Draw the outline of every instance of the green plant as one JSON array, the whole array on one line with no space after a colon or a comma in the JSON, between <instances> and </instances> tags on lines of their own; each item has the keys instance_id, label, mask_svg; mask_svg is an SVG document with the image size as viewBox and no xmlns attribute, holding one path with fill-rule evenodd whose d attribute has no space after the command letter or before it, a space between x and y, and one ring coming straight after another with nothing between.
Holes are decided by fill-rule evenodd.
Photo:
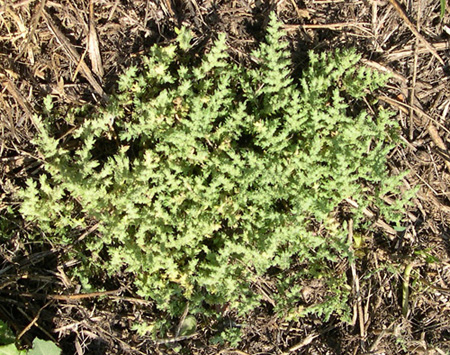
<instances>
[{"instance_id":1,"label":"green plant","mask_svg":"<svg viewBox=\"0 0 450 355\"><path fill-rule=\"evenodd\" d=\"M383 196L396 193L400 177L391 177L386 166L386 155L396 143L395 125L389 112L379 109L375 117L369 114L362 99L385 82L385 77L358 64L360 58L353 50L342 50L334 53L310 54L309 65L299 79L293 78L287 45L277 19L272 14L266 41L252 54L257 64L249 69L233 63L227 55L226 36L222 33L209 52L199 61L190 52L191 35L185 27L179 31L177 42L166 46L154 45L139 67L131 66L118 81L118 94L112 95L106 107L84 108L70 117L69 122L82 122L68 141L55 138L54 128L55 114L40 123L40 130L35 142L43 158L45 171L37 181L30 179L21 194L23 215L37 224L53 243L72 246L71 254L82 262L77 274L87 277L106 271L111 275L133 274L139 295L154 300L158 307L174 316L181 314L188 299L191 313L215 313L213 305L225 305L244 314L259 305L261 298L252 285L269 270L279 279L278 312L283 314L301 300L299 293L281 294L307 278L321 277L329 287L329 297L322 310L318 305L313 310L327 315L346 308L345 278L333 271L332 262L349 256L345 223L339 223L334 215L344 199L351 197L361 207L354 211L355 228L364 228L363 209L371 204L389 222L399 223L405 199L398 198L395 205L386 205ZM78 242L78 235L96 223L98 228ZM302 269L300 274L287 277L290 270Z\"/></svg>"},{"instance_id":2,"label":"green plant","mask_svg":"<svg viewBox=\"0 0 450 355\"><path fill-rule=\"evenodd\" d=\"M31 349L27 350L20 350L16 347L15 342L15 337L10 329L6 323L0 320L0 355L61 355L61 350L51 341L47 341L36 338L34 340Z\"/></svg>"},{"instance_id":3,"label":"green plant","mask_svg":"<svg viewBox=\"0 0 450 355\"><path fill-rule=\"evenodd\" d=\"M10 344L15 342L15 337L13 333L6 323L0 320L0 345L5 345Z\"/></svg>"},{"instance_id":4,"label":"green plant","mask_svg":"<svg viewBox=\"0 0 450 355\"><path fill-rule=\"evenodd\" d=\"M239 328L226 328L219 334L215 336L210 340L214 344L223 344L227 343L230 347L234 347L238 346L238 345L241 340L241 332Z\"/></svg>"},{"instance_id":5,"label":"green plant","mask_svg":"<svg viewBox=\"0 0 450 355\"><path fill-rule=\"evenodd\" d=\"M16 212L11 208L13 207L9 206L0 211L0 242L5 242L9 240L14 234L14 233L17 229L17 224L16 226L15 220L17 217Z\"/></svg>"}]
</instances>

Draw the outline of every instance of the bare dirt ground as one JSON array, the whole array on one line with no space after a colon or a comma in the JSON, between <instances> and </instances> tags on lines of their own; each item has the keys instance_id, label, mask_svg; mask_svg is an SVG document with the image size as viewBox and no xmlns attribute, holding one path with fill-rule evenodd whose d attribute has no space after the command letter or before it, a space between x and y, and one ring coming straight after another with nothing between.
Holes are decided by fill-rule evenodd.
<instances>
[{"instance_id":1,"label":"bare dirt ground","mask_svg":"<svg viewBox=\"0 0 450 355\"><path fill-rule=\"evenodd\" d=\"M53 0L0 0L0 231L2 236L0 278L0 317L22 336L23 344L28 345L34 336L56 340L66 354L171 354L176 346L186 354L448 354L450 350L450 232L450 183L449 58L450 13L446 10L442 18L440 0L383 1L303 0L256 1L252 0L211 1L207 0L77 0L73 1ZM319 51L355 46L368 66L392 74L389 84L380 95L380 102L394 111L401 126L403 144L391 153L391 169L410 171L404 179L405 189L420 185L419 193L405 218L406 231L399 232L379 223L378 232L366 235L354 265L338 265L351 281L353 319L350 325L332 317L327 323L314 316L306 317L296 322L282 322L272 314L269 307L262 307L246 319L236 320L243 328L242 342L236 349L211 344L210 340L219 325L200 321L196 333L184 340L156 342L136 334L131 328L132 324L159 317L151 303L137 299L122 280L98 280L112 293L79 295L76 281L68 278L66 271L74 266L62 259L63 251L54 249L46 236L41 236L46 242L29 242L30 226L18 217L14 192L24 184L25 178L39 173L40 163L31 140L35 132L33 116L41 110L44 97L51 94L56 104L100 103L103 97L114 91L117 76L153 44L173 40L175 27L186 25L194 31L196 42L207 48L218 32L227 32L232 58L245 64L250 49L263 39L270 11L275 11L285 24L298 72L302 69L308 49ZM321 299L320 285L304 286L305 299Z\"/></svg>"}]
</instances>

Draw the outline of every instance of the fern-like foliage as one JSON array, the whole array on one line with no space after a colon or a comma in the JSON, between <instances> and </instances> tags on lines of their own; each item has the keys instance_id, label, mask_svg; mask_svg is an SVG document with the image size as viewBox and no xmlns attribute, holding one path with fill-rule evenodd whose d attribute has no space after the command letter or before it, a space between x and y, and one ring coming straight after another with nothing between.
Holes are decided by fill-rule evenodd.
<instances>
[{"instance_id":1,"label":"fern-like foliage","mask_svg":"<svg viewBox=\"0 0 450 355\"><path fill-rule=\"evenodd\" d=\"M351 49L332 53L310 54L309 66L300 78L293 78L289 52L277 19L272 14L266 41L253 54L259 64L249 69L234 64L227 55L226 35L221 34L211 49L199 62L189 54L191 36L186 28L180 29L176 43L165 46L155 45L142 61L142 67L130 67L118 81L118 94L112 96L106 107L93 110L73 135L77 150L66 148L52 134L50 125L42 121L36 143L44 159L46 172L37 181L29 180L28 187L21 193L23 214L33 221L56 243L73 244L89 223L99 223L99 229L82 240L76 256L84 262L78 271L84 278L106 269L111 275L126 273L135 275L135 286L141 296L154 300L158 307L175 315L183 311L185 300L189 300L191 312L206 312L210 305L225 304L244 313L258 306L261 297L251 284L269 270L279 277L279 294L274 296L278 311L285 314L300 300L301 280L324 276L329 281L330 297L319 313L341 312L345 307L345 279L328 268L329 262L348 256L345 223L337 226L333 214L344 199L352 198L363 208L370 205L379 208L389 222L399 222L400 214L381 200L386 194L397 193L398 177L390 177L386 163L386 155L396 143L393 123L388 112L380 109L375 117L367 112L361 99L385 82L386 78L358 64L360 57ZM302 274L288 276L287 270L300 264L305 265ZM360 211L354 211L355 227L361 229L364 222Z\"/></svg>"}]
</instances>

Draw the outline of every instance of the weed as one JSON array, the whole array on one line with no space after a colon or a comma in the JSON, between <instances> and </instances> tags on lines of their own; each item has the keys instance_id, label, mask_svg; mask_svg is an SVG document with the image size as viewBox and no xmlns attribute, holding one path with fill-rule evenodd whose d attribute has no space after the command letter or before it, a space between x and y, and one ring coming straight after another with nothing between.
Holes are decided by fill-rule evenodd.
<instances>
[{"instance_id":1,"label":"weed","mask_svg":"<svg viewBox=\"0 0 450 355\"><path fill-rule=\"evenodd\" d=\"M176 43L165 46L154 45L140 67L132 66L120 77L117 94L111 97L106 107L80 110L81 114L70 122L83 122L71 136L78 149L68 148L54 136L52 124L58 117L40 121L40 131L35 141L44 159L45 173L36 180L30 179L21 194L23 216L34 222L58 244L72 246L70 254L82 262L76 273L87 279L106 270L112 276L125 273L133 275L139 295L155 301L157 308L178 317L189 300L190 313L216 314L218 304L245 314L258 306L262 298L251 285L269 270L278 280L277 311L281 316L299 317L305 312L294 312L301 299L299 290L302 280L321 278L329 290L325 303L306 309L328 317L334 312L346 315L348 290L344 275L337 274L330 265L335 261L350 256L345 225L333 217L343 199L352 198L361 207L352 214L356 229L364 229L363 209L372 205L387 222L398 224L407 198L397 198L395 205L387 205L382 198L389 194L398 195L399 176L390 176L385 157L397 143L396 128L389 112L381 109L373 116L366 111L363 99L370 99L369 93L385 83L386 77L359 65L359 56L352 50L342 50L332 53L310 54L310 61L301 78L293 78L290 58L280 25L272 14L266 41L252 54L257 64L249 69L233 63L227 55L226 35L222 34L200 61L190 54L191 35L186 28L180 29ZM97 231L77 242L78 235L94 223L100 224ZM302 271L293 276L289 271L301 267ZM233 329L228 336L238 341Z\"/></svg>"}]
</instances>

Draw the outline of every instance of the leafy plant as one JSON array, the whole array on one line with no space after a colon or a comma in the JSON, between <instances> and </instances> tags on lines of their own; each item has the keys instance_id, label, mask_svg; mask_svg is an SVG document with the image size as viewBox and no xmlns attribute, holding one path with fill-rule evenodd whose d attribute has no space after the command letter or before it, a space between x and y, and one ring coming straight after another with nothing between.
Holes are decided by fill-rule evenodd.
<instances>
[{"instance_id":1,"label":"leafy plant","mask_svg":"<svg viewBox=\"0 0 450 355\"><path fill-rule=\"evenodd\" d=\"M234 347L238 346L238 345L241 340L241 333L239 328L227 328L218 335L214 336L210 341L214 344L224 344L226 343L230 345L228 346Z\"/></svg>"},{"instance_id":2,"label":"leafy plant","mask_svg":"<svg viewBox=\"0 0 450 355\"><path fill-rule=\"evenodd\" d=\"M16 347L15 342L15 337L11 330L6 323L0 320L0 355L61 355L61 350L51 341L46 341L41 339L35 338L32 345L32 348L28 350L20 350Z\"/></svg>"},{"instance_id":3,"label":"leafy plant","mask_svg":"<svg viewBox=\"0 0 450 355\"><path fill-rule=\"evenodd\" d=\"M190 52L191 35L185 27L179 31L177 42L166 46L154 45L139 67L131 66L120 78L117 93L111 97L106 107L83 109L68 121L81 122L69 141L55 138L54 115L40 123L40 131L35 141L43 157L45 172L37 180L30 179L21 194L23 215L38 225L55 243L72 246L71 254L83 262L76 272L85 278L107 271L110 275L133 274L139 295L154 300L158 308L174 316L181 314L188 299L191 313L215 314L215 305L227 305L243 314L260 305L261 296L253 285L269 271L278 280L277 311L284 316L301 300L300 292L282 292L299 286L304 279L322 278L329 289L327 301L308 310L329 316L333 311L345 314L347 294L344 275L337 275L330 265L336 260L350 256L346 242L346 224L338 219L337 212L344 198L353 198L361 207L352 213L356 228L364 228L363 209L372 205L388 222L399 223L406 199L398 198L396 205L387 205L382 198L388 194L397 194L400 177L391 177L386 166L386 156L396 144L395 125L387 111L379 109L376 115L369 114L363 101L369 93L385 83L387 78L358 64L359 56L351 49L310 55L309 66L300 78L293 78L288 48L276 17L272 14L266 40L252 54L257 64L248 69L236 64L228 57L225 33L221 35L199 62ZM78 241L78 235L96 223L98 229ZM289 275L293 270L303 270L296 275Z\"/></svg>"},{"instance_id":4,"label":"leafy plant","mask_svg":"<svg viewBox=\"0 0 450 355\"><path fill-rule=\"evenodd\" d=\"M16 213L12 208L13 207L9 206L8 207L2 210L0 210L0 241L4 242L9 240L13 235L17 228L16 224L14 222L16 218L17 218Z\"/></svg>"},{"instance_id":5,"label":"leafy plant","mask_svg":"<svg viewBox=\"0 0 450 355\"><path fill-rule=\"evenodd\" d=\"M61 354L61 350L54 343L50 341L45 341L41 339L35 338L33 342L33 346L32 349L28 350L27 355L59 355Z\"/></svg>"},{"instance_id":6,"label":"leafy plant","mask_svg":"<svg viewBox=\"0 0 450 355\"><path fill-rule=\"evenodd\" d=\"M1 320L0 321L0 345L5 345L10 344L15 342L15 337L13 333L7 324Z\"/></svg>"}]
</instances>

